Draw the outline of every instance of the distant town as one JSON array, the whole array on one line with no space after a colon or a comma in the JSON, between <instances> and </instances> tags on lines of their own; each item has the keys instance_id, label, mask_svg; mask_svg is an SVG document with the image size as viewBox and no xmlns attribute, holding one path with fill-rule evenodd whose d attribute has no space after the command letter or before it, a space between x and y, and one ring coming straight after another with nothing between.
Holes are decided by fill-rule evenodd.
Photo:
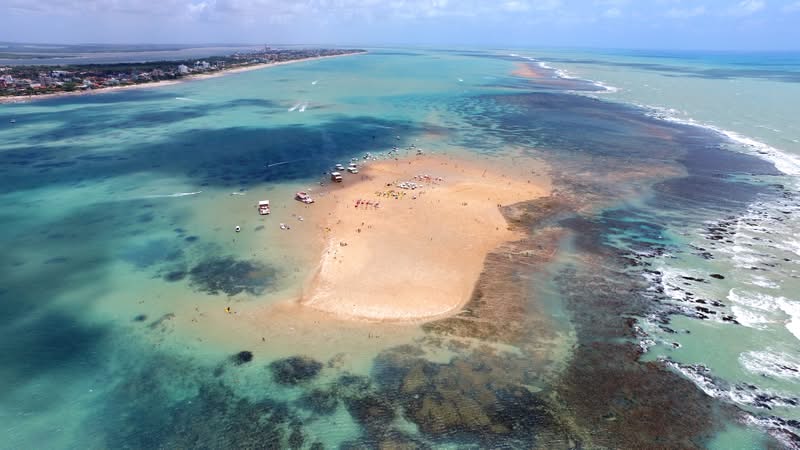
<instances>
[{"instance_id":1,"label":"distant town","mask_svg":"<svg viewBox=\"0 0 800 450\"><path fill-rule=\"evenodd\" d=\"M180 79L188 76L211 73L262 64L268 64L321 57L334 56L365 52L357 49L274 49L267 47L260 51L210 57L197 60L165 61L130 63L59 65L0 66L0 97L19 96L32 96L65 92L83 91Z\"/></svg>"}]
</instances>

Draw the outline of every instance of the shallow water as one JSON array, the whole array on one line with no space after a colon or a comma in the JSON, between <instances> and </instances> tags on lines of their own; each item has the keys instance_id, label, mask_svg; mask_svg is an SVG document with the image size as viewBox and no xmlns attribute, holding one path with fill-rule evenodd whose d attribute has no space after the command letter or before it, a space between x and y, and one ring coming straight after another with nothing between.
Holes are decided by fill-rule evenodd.
<instances>
[{"instance_id":1,"label":"shallow water","mask_svg":"<svg viewBox=\"0 0 800 450\"><path fill-rule=\"evenodd\" d=\"M651 293L654 270L664 279L678 260L701 274L732 271L691 253L710 222L743 217L792 194L774 184L786 179L767 159L736 152L735 143L713 131L661 119L640 108L587 96L602 96L600 87L546 70L544 80L514 77L515 64L534 62L501 52L375 51L369 54L283 66L176 85L0 107L0 190L2 205L2 322L0 378L9 386L0 402L8 448L56 448L277 446L303 448L369 447L393 445L472 447L589 446L720 446L735 439L775 445L757 420L797 418L791 405L773 405L773 411L709 397L684 373L688 364L703 364L725 380L796 393L794 371L765 384L736 366L753 367L790 352L790 333L733 326L731 322L690 319L665 296ZM462 314L430 324L387 325L339 321L289 304L313 270L317 248L291 244L316 232L296 217L314 213L290 199L294 190L312 189L334 163L413 144L435 154L462 152L518 165L546 161L555 187L551 198L503 210L512 224L530 235L489 255L477 295ZM684 331L680 350L661 343L641 357L640 341L663 341L658 323L671 313L683 313L665 326ZM714 296L745 295L729 278L708 285ZM254 203L270 197L274 213L265 219L255 214ZM697 344L722 334L731 336L714 353ZM777 316L792 299L784 293L766 311ZM756 414L748 420L732 403ZM277 226L280 221L293 224L289 234ZM650 361L667 352L671 361ZM768 286L749 286L747 295ZM796 368L796 358L779 364ZM778 281L794 273L787 266Z\"/></svg>"}]
</instances>

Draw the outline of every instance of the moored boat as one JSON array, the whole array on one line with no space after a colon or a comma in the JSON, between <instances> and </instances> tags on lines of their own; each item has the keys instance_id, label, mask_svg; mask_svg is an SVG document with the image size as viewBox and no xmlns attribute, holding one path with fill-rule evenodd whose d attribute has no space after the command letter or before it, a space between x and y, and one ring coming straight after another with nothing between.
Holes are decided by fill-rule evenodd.
<instances>
[{"instance_id":1,"label":"moored boat","mask_svg":"<svg viewBox=\"0 0 800 450\"><path fill-rule=\"evenodd\" d=\"M258 202L258 211L260 215L266 215L270 214L270 204L269 200L263 200Z\"/></svg>"},{"instance_id":2,"label":"moored boat","mask_svg":"<svg viewBox=\"0 0 800 450\"><path fill-rule=\"evenodd\" d=\"M295 198L300 201L307 204L314 203L314 201L306 192L302 191L296 193L296 197Z\"/></svg>"}]
</instances>

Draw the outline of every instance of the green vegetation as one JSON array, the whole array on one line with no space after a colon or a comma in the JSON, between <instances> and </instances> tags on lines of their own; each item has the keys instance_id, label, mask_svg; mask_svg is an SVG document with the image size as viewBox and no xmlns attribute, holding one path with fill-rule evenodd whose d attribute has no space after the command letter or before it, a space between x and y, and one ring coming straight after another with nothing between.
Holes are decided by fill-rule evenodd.
<instances>
[{"instance_id":1,"label":"green vegetation","mask_svg":"<svg viewBox=\"0 0 800 450\"><path fill-rule=\"evenodd\" d=\"M148 83L163 80L176 79L195 74L211 73L228 69L254 65L274 63L318 57L333 56L364 52L356 49L313 49L291 50L267 48L263 51L251 53L235 53L231 55L178 61L131 62L103 64L94 63L75 65L27 65L0 67L0 96L37 95L88 89L100 89L113 86ZM21 59L21 54L13 54Z\"/></svg>"}]
</instances>

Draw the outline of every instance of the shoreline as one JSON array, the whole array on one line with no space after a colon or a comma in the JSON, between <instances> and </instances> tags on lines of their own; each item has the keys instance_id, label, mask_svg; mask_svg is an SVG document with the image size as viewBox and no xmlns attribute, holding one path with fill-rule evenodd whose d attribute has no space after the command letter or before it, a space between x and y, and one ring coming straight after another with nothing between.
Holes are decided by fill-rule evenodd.
<instances>
[{"instance_id":1,"label":"shoreline","mask_svg":"<svg viewBox=\"0 0 800 450\"><path fill-rule=\"evenodd\" d=\"M262 63L225 69L210 73L204 73L191 75L178 79L163 80L154 82L121 86L115 86L83 91L60 92L37 95L31 95L0 97L0 105L5 104L15 104L28 103L36 101L71 96L76 96L91 95L115 92L127 90L153 88L179 84L187 82L198 81L221 77L226 75L246 72L297 63L349 56L367 54L367 51L335 55L313 57L272 63Z\"/></svg>"},{"instance_id":2,"label":"shoreline","mask_svg":"<svg viewBox=\"0 0 800 450\"><path fill-rule=\"evenodd\" d=\"M298 304L342 319L371 322L426 322L457 314L471 299L488 254L503 244L520 239L520 232L511 229L501 211L501 207L550 195L550 178L522 173L507 176L506 168L495 167L492 162L440 156L414 156L397 159L371 162L357 175L346 176L343 185L329 185L327 192L317 207L322 207L317 216L321 252L318 265L304 285ZM403 181L419 184L416 189L403 189L396 186ZM414 178L419 174L429 174L431 179Z\"/></svg>"}]
</instances>

